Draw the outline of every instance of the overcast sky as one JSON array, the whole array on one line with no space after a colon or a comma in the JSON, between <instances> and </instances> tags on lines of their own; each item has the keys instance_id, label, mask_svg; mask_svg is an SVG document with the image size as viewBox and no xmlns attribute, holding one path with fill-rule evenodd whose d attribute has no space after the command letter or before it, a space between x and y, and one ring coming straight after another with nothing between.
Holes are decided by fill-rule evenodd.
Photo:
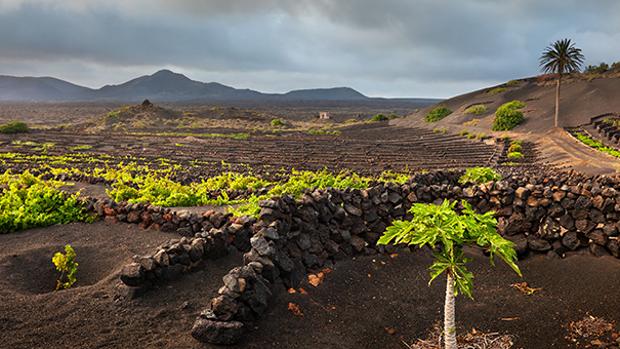
<instances>
[{"instance_id":1,"label":"overcast sky","mask_svg":"<svg viewBox=\"0 0 620 349\"><path fill-rule=\"evenodd\" d=\"M282 92L293 89L319 87L350 86L369 96L404 97L447 97L508 80L537 74L539 53L552 41L566 37L572 38L583 49L588 63L620 61L620 0L266 0L0 0L0 75L53 76L91 87L117 83L164 68L183 73L194 80L219 82L239 88L250 88L266 92Z\"/></svg>"}]
</instances>

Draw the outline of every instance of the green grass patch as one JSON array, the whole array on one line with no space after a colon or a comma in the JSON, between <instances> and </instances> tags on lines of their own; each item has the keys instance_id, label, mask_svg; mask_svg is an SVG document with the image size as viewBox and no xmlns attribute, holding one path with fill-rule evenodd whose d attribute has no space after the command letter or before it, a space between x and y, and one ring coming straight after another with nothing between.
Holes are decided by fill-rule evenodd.
<instances>
[{"instance_id":1,"label":"green grass patch","mask_svg":"<svg viewBox=\"0 0 620 349\"><path fill-rule=\"evenodd\" d=\"M430 111L425 117L426 122L436 122L446 117L452 113L453 112L449 109L443 106L438 106Z\"/></svg>"},{"instance_id":2,"label":"green grass patch","mask_svg":"<svg viewBox=\"0 0 620 349\"><path fill-rule=\"evenodd\" d=\"M156 132L152 133L146 132L131 132L127 134L139 136L147 136L170 137L186 137L209 138L225 138L239 140L246 140L250 138L250 133L197 133L175 132Z\"/></svg>"},{"instance_id":3,"label":"green grass patch","mask_svg":"<svg viewBox=\"0 0 620 349\"><path fill-rule=\"evenodd\" d=\"M333 135L337 136L341 134L341 131L328 128L322 128L318 129L311 129L307 130L307 134L312 135Z\"/></svg>"},{"instance_id":4,"label":"green grass patch","mask_svg":"<svg viewBox=\"0 0 620 349\"><path fill-rule=\"evenodd\" d=\"M68 148L69 150L74 151L78 151L89 150L93 148L93 146L91 145L75 145L77 146L72 146Z\"/></svg>"}]
</instances>

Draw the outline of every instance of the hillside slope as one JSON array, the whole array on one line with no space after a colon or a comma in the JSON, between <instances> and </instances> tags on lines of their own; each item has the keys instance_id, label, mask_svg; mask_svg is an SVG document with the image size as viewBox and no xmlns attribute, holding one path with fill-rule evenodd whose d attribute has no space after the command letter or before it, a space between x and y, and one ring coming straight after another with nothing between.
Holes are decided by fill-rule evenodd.
<instances>
[{"instance_id":1,"label":"hillside slope","mask_svg":"<svg viewBox=\"0 0 620 349\"><path fill-rule=\"evenodd\" d=\"M519 100L527 103L524 112L526 121L513 130L517 133L545 133L553 127L555 95L555 85L553 80L537 78L526 78L508 83L479 90L448 99L440 103L454 112L442 120L434 123L425 123L424 117L435 105L423 109L402 120L395 122L401 125L456 128L460 127L475 126L478 130L489 131L494 117L495 110L504 103L514 100ZM580 77L572 77L563 83L561 93L561 104L560 127L573 127L589 123L591 118L604 114L620 111L620 77L610 77L598 78L590 81ZM480 115L465 114L465 110L469 107L477 104L484 104L488 110ZM480 121L464 125L462 124L475 119Z\"/></svg>"}]
</instances>

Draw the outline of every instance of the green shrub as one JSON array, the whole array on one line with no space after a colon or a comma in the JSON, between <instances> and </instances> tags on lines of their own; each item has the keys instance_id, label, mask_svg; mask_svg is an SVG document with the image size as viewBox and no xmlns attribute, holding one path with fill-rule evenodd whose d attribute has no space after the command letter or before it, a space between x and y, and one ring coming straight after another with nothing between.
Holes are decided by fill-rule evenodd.
<instances>
[{"instance_id":1,"label":"green shrub","mask_svg":"<svg viewBox=\"0 0 620 349\"><path fill-rule=\"evenodd\" d=\"M5 134L11 134L24 133L29 132L29 128L27 124L23 122L17 121L12 121L7 123L0 125L0 133Z\"/></svg>"},{"instance_id":2,"label":"green shrub","mask_svg":"<svg viewBox=\"0 0 620 349\"><path fill-rule=\"evenodd\" d=\"M483 104L476 104L467 108L464 112L467 114L479 115L483 114L487 112L487 106Z\"/></svg>"},{"instance_id":3,"label":"green shrub","mask_svg":"<svg viewBox=\"0 0 620 349\"><path fill-rule=\"evenodd\" d=\"M524 121L524 116L521 110L526 105L522 102L517 100L513 100L504 104L498 108L495 114L495 118L492 127L492 131L504 131L511 130L515 127L520 124Z\"/></svg>"},{"instance_id":4,"label":"green shrub","mask_svg":"<svg viewBox=\"0 0 620 349\"><path fill-rule=\"evenodd\" d=\"M71 287L77 280L76 274L77 274L78 265L79 265L76 261L76 254L74 250L71 245L67 244L65 247L65 255L61 252L56 252L52 258L52 262L56 268L56 270L61 273L57 280L56 290L67 289Z\"/></svg>"},{"instance_id":5,"label":"green shrub","mask_svg":"<svg viewBox=\"0 0 620 349\"><path fill-rule=\"evenodd\" d=\"M440 120L451 114L452 112L451 110L445 107L441 106L440 106L433 109L425 116L425 120L428 122L435 122Z\"/></svg>"},{"instance_id":6,"label":"green shrub","mask_svg":"<svg viewBox=\"0 0 620 349\"><path fill-rule=\"evenodd\" d=\"M467 184L481 184L486 183L492 181L497 181L501 179L501 175L491 168L485 167L476 167L467 169L465 173L459 178L459 183L464 185Z\"/></svg>"},{"instance_id":7,"label":"green shrub","mask_svg":"<svg viewBox=\"0 0 620 349\"><path fill-rule=\"evenodd\" d=\"M508 149L509 154L510 153L515 152L521 152L522 150L522 145L518 143L511 143Z\"/></svg>"},{"instance_id":8,"label":"green shrub","mask_svg":"<svg viewBox=\"0 0 620 349\"><path fill-rule=\"evenodd\" d=\"M371 119L372 122L388 121L389 119L389 117L384 115L385 114L375 114Z\"/></svg>"},{"instance_id":9,"label":"green shrub","mask_svg":"<svg viewBox=\"0 0 620 349\"><path fill-rule=\"evenodd\" d=\"M519 85L520 84L520 80L511 80L507 82L506 81L505 86L510 87L515 87Z\"/></svg>"},{"instance_id":10,"label":"green shrub","mask_svg":"<svg viewBox=\"0 0 620 349\"><path fill-rule=\"evenodd\" d=\"M272 127L282 127L286 125L286 124L283 120L279 118L274 118L276 119L272 119L271 122L270 121Z\"/></svg>"},{"instance_id":11,"label":"green shrub","mask_svg":"<svg viewBox=\"0 0 620 349\"><path fill-rule=\"evenodd\" d=\"M506 91L507 89L506 87L500 86L498 87L497 87L487 90L487 94L494 95L502 93Z\"/></svg>"},{"instance_id":12,"label":"green shrub","mask_svg":"<svg viewBox=\"0 0 620 349\"><path fill-rule=\"evenodd\" d=\"M609 65L603 62L598 65L599 66L593 65L589 65L586 67L584 72L587 73L598 74L602 74L606 72L610 69Z\"/></svg>"},{"instance_id":13,"label":"green shrub","mask_svg":"<svg viewBox=\"0 0 620 349\"><path fill-rule=\"evenodd\" d=\"M515 151L511 152L508 152L507 157L509 159L514 160L518 159L522 159L524 156L521 152Z\"/></svg>"},{"instance_id":14,"label":"green shrub","mask_svg":"<svg viewBox=\"0 0 620 349\"><path fill-rule=\"evenodd\" d=\"M433 129L433 133L444 134L448 133L447 132L447 130L444 126L443 128L435 128Z\"/></svg>"}]
</instances>

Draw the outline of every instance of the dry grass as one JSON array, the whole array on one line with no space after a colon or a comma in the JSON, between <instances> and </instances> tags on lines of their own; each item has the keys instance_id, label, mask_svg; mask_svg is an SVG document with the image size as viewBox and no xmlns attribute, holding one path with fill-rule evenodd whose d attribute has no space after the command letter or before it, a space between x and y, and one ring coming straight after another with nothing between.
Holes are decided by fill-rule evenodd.
<instances>
[{"instance_id":1,"label":"dry grass","mask_svg":"<svg viewBox=\"0 0 620 349\"><path fill-rule=\"evenodd\" d=\"M616 332L616 327L614 322L610 322L605 319L589 315L580 320L572 322L568 325L568 333L566 339L582 348L616 348L619 343L620 345L620 333Z\"/></svg>"},{"instance_id":2,"label":"dry grass","mask_svg":"<svg viewBox=\"0 0 620 349\"><path fill-rule=\"evenodd\" d=\"M468 333L458 337L458 349L512 349L514 344L512 336L498 333L484 333L473 329ZM412 344L402 343L409 349L443 349L442 342L442 332L440 324L436 324L427 339L419 339Z\"/></svg>"}]
</instances>

